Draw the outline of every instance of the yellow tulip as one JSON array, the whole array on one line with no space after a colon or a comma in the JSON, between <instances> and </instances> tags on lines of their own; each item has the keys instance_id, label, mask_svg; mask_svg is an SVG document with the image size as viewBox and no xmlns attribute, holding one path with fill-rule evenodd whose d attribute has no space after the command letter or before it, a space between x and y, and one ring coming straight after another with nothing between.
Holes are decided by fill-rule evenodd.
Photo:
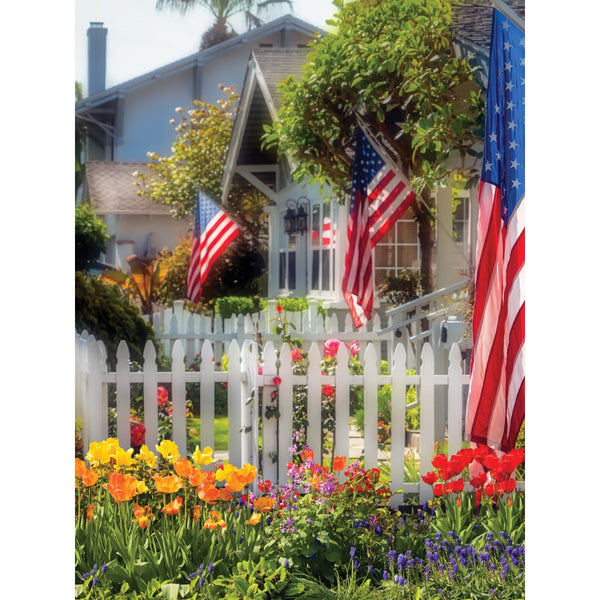
<instances>
[{"instance_id":1,"label":"yellow tulip","mask_svg":"<svg viewBox=\"0 0 600 600\"><path fill-rule=\"evenodd\" d=\"M262 515L260 513L254 512L249 519L245 521L246 524L257 525L261 520Z\"/></svg>"},{"instance_id":2,"label":"yellow tulip","mask_svg":"<svg viewBox=\"0 0 600 600\"><path fill-rule=\"evenodd\" d=\"M192 459L196 465L203 466L208 465L214 462L213 453L213 449L207 446L201 452L198 445L196 449L192 455Z\"/></svg>"},{"instance_id":3,"label":"yellow tulip","mask_svg":"<svg viewBox=\"0 0 600 600\"><path fill-rule=\"evenodd\" d=\"M156 468L158 459L154 453L150 451L147 445L142 445L140 451L137 456L138 460L146 464L152 468Z\"/></svg>"},{"instance_id":4,"label":"yellow tulip","mask_svg":"<svg viewBox=\"0 0 600 600\"><path fill-rule=\"evenodd\" d=\"M179 458L180 454L176 443L170 440L163 440L157 447L156 445L156 450L160 453L162 457L170 462L173 462Z\"/></svg>"}]
</instances>

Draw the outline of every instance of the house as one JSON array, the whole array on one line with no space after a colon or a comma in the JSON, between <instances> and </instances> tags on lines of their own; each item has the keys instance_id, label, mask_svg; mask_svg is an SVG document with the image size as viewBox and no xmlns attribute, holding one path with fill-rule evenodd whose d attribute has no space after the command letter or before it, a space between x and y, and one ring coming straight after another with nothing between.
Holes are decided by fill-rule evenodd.
<instances>
[{"instance_id":1,"label":"house","mask_svg":"<svg viewBox=\"0 0 600 600\"><path fill-rule=\"evenodd\" d=\"M99 22L91 22L88 32L89 95L76 103L76 126L79 131L85 128L85 159L87 178L78 199L90 202L95 212L107 222L110 238L106 262L122 267L121 257L127 253L145 254L152 233L156 241L154 246L173 248L178 238L188 230L188 225L171 218L167 207L154 204L134 194L132 172L146 168L148 151L167 156L175 138L174 128L169 122L175 115L175 107L192 107L195 99L215 103L221 96L219 84L241 88L249 56L254 47L305 47L317 31L315 27L291 15L286 15L231 39L105 90L107 29Z\"/></svg>"},{"instance_id":2,"label":"house","mask_svg":"<svg viewBox=\"0 0 600 600\"><path fill-rule=\"evenodd\" d=\"M228 196L232 183L240 179L250 183L271 200L266 209L269 216L268 297L304 296L322 301L325 308L344 312L348 309L341 290L341 280L345 269L347 214L347 205L324 200L329 191L321 189L319 184L311 184L291 179L292 166L285 156L279 158L274 151L262 149L263 125L274 122L281 104L281 95L277 85L289 76L301 77L307 58L307 50L302 48L257 48L251 55L234 125L223 177L223 200ZM444 287L463 279L470 265L475 222L470 216L471 205L477 199L469 192L461 192L465 200L452 222L451 190L439 190L438 195L439 218L445 218L438 229L437 247L438 287ZM410 208L378 244L374 251L375 286L391 275L397 276L403 269L420 270L420 250L417 224ZM301 213L303 226L300 231L290 231L290 217ZM453 236L453 226L461 235Z\"/></svg>"},{"instance_id":3,"label":"house","mask_svg":"<svg viewBox=\"0 0 600 600\"><path fill-rule=\"evenodd\" d=\"M223 199L227 198L232 183L239 179L249 182L271 201L266 209L269 216L268 297L303 296L320 300L327 309L345 311L347 307L342 294L341 286L346 250L347 205L323 201L326 194L317 185L293 180L291 175L292 167L285 156L279 158L273 151L264 150L261 145L264 124L272 124L282 103L278 84L290 75L300 79L306 59L306 48L255 48L249 60L223 177ZM478 210L477 189L457 191L447 187L436 190L436 234L434 267L436 274L435 288L440 289L453 285L469 276L473 271ZM484 3L468 0L453 5L454 49L457 55L474 58L480 67L480 83L487 87L488 46L491 38L492 2ZM404 269L420 270L420 250L417 225L409 209L373 250L375 286ZM291 216L302 214L302 231L290 231ZM524 12L524 1L514 0L508 4L521 16ZM453 194L462 201L453 209Z\"/></svg>"}]
</instances>

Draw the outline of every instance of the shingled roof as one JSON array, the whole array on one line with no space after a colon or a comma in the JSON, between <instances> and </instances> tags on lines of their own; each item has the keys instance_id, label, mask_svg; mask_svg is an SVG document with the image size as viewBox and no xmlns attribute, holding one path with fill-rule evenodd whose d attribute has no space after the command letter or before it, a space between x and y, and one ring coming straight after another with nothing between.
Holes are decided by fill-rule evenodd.
<instances>
[{"instance_id":1,"label":"shingled roof","mask_svg":"<svg viewBox=\"0 0 600 600\"><path fill-rule=\"evenodd\" d=\"M91 202L95 214L163 215L170 215L170 210L167 205L158 203L137 194L133 172L141 171L152 177L153 173L145 163L131 162L112 162L90 161L85 163L86 175L86 181L85 198Z\"/></svg>"},{"instance_id":2,"label":"shingled roof","mask_svg":"<svg viewBox=\"0 0 600 600\"><path fill-rule=\"evenodd\" d=\"M456 36L462 40L468 42L488 51L491 38L491 33L493 9L493 0L456 0L451 3L453 12L453 23L452 28ZM505 5L514 11L517 15L523 19L525 18L525 0L503 0Z\"/></svg>"}]
</instances>

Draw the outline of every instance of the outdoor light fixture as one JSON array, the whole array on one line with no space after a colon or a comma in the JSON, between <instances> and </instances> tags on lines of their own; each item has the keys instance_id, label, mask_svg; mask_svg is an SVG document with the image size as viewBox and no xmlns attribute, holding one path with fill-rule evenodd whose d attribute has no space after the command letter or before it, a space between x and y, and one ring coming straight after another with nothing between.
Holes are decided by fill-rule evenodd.
<instances>
[{"instance_id":1,"label":"outdoor light fixture","mask_svg":"<svg viewBox=\"0 0 600 600\"><path fill-rule=\"evenodd\" d=\"M298 200L290 199L286 201L287 210L283 218L285 234L297 233L305 234L308 229L308 214L304 206L310 208L310 203L309 199L302 195Z\"/></svg>"}]
</instances>

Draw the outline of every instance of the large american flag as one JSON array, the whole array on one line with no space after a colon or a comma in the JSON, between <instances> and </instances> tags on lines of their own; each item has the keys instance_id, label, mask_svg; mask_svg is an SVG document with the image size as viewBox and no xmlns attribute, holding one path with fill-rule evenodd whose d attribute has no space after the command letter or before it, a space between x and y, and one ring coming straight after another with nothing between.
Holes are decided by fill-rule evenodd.
<instances>
[{"instance_id":1,"label":"large american flag","mask_svg":"<svg viewBox=\"0 0 600 600\"><path fill-rule=\"evenodd\" d=\"M352 316L354 325L358 328L366 324L372 315L374 287L373 276L372 249L413 202L416 194L405 178L384 157L384 153L378 151L359 123L357 130L357 139L353 170L352 186L348 226L348 246L345 259L345 272L342 284L342 290Z\"/></svg>"},{"instance_id":2,"label":"large american flag","mask_svg":"<svg viewBox=\"0 0 600 600\"><path fill-rule=\"evenodd\" d=\"M524 32L503 14L494 10L491 46L484 153L479 193L479 215L473 327L474 344L466 419L466 439L504 451L512 449L524 418L525 404L524 344L525 334L524 271L525 239L524 206L525 178L524 73Z\"/></svg>"},{"instance_id":3,"label":"large american flag","mask_svg":"<svg viewBox=\"0 0 600 600\"><path fill-rule=\"evenodd\" d=\"M194 222L193 239L188 272L187 289L187 296L193 302L199 302L202 288L212 266L224 251L240 232L239 226L205 194L200 191L197 198Z\"/></svg>"}]
</instances>

